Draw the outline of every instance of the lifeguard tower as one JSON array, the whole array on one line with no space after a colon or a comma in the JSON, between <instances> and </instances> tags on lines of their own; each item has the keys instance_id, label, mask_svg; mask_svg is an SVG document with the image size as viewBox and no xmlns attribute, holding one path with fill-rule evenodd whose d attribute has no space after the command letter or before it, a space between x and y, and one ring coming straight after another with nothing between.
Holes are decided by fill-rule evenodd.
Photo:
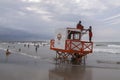
<instances>
[{"instance_id":1,"label":"lifeguard tower","mask_svg":"<svg viewBox=\"0 0 120 80\"><path fill-rule=\"evenodd\" d=\"M50 49L56 51L56 60L59 60L60 62L64 62L68 61L67 62L69 61L76 64L81 63L82 59L82 57L83 57L88 54L91 53L92 53L93 49L93 41L92 43L90 34L92 34L91 28L85 29L84 30L84 26L81 25L81 22L79 22L79 24L75 27L77 28L61 28L56 30L55 33L55 39L52 39L50 42ZM81 38L85 35L88 35L89 39L90 40L84 40Z\"/></svg>"}]
</instances>

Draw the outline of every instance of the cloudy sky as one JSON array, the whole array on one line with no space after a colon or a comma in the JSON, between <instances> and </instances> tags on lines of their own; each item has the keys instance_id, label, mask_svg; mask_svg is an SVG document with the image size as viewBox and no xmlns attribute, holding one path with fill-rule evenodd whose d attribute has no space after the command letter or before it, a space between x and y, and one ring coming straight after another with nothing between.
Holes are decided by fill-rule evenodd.
<instances>
[{"instance_id":1,"label":"cloudy sky","mask_svg":"<svg viewBox=\"0 0 120 80\"><path fill-rule=\"evenodd\" d=\"M54 32L55 29L60 28L71 27L75 27L79 20L81 20L83 25L87 28L91 25L92 27L93 25L93 33L94 35L93 40L96 41L120 41L120 0L0 0L0 40L6 40L11 39L9 40L16 39L31 39L35 40L40 39L48 39L53 38Z\"/></svg>"}]
</instances>

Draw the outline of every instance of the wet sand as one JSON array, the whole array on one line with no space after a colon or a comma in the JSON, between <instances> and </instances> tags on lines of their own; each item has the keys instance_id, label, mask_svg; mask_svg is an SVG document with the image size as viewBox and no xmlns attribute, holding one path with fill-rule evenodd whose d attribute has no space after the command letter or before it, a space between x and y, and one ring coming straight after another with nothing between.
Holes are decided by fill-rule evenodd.
<instances>
[{"instance_id":1,"label":"wet sand","mask_svg":"<svg viewBox=\"0 0 120 80\"><path fill-rule=\"evenodd\" d=\"M98 57L96 58L94 57L99 56L99 53L95 53L88 55L86 61L86 65L80 65L64 64L55 64L55 60L54 62L53 59L52 59L54 55L52 54L56 52L50 51L48 46L46 47L44 46L39 48L38 51L39 54L36 54L39 55L40 55L40 59L39 57L37 58L24 55L18 54L17 52L10 55L9 54L8 61L6 61L5 51L4 50L0 50L0 79L3 80L119 80L120 78L120 64L116 64L116 62L114 61L106 60L108 59L104 60L103 59ZM35 54L37 53L33 53L33 54L37 55Z\"/></svg>"},{"instance_id":2,"label":"wet sand","mask_svg":"<svg viewBox=\"0 0 120 80\"><path fill-rule=\"evenodd\" d=\"M3 80L119 80L120 78L119 73L120 75L120 70L114 69L110 69L98 68L90 67L92 68L87 67L73 66L59 66L61 65L52 66L50 67L51 64L47 63L41 64L43 66L38 67L27 65L12 64L6 63L1 63L0 66L0 79Z\"/></svg>"},{"instance_id":3,"label":"wet sand","mask_svg":"<svg viewBox=\"0 0 120 80\"><path fill-rule=\"evenodd\" d=\"M48 72L46 69L41 69L34 67L26 66L22 65L10 64L0 64L0 79L3 80L49 80L47 76Z\"/></svg>"}]
</instances>

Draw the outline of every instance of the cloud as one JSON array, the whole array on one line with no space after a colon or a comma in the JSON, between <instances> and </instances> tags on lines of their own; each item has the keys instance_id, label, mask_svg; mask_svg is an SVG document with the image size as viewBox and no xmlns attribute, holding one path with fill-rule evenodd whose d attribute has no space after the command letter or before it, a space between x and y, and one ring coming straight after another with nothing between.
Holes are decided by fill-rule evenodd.
<instances>
[{"instance_id":1,"label":"cloud","mask_svg":"<svg viewBox=\"0 0 120 80\"><path fill-rule=\"evenodd\" d=\"M120 7L120 3L119 0L113 0L109 1L106 1L105 3L110 6L115 7ZM106 0L104 0L104 1L105 1Z\"/></svg>"},{"instance_id":2,"label":"cloud","mask_svg":"<svg viewBox=\"0 0 120 80\"><path fill-rule=\"evenodd\" d=\"M46 39L50 39L51 36L52 37L51 35L40 34L40 35L29 33L25 31L21 30L14 29L10 28L7 28L1 27L0 32L0 40L13 41L26 40L32 40L37 39L35 40ZM50 37L49 37L49 36L50 36Z\"/></svg>"},{"instance_id":3,"label":"cloud","mask_svg":"<svg viewBox=\"0 0 120 80\"><path fill-rule=\"evenodd\" d=\"M120 17L120 14L119 14L112 16L108 18L104 19L104 21L112 20Z\"/></svg>"},{"instance_id":4,"label":"cloud","mask_svg":"<svg viewBox=\"0 0 120 80\"><path fill-rule=\"evenodd\" d=\"M120 35L119 28L115 28L117 29L111 27L108 27L104 28L94 29L93 34L94 32L94 41L97 41L95 40L100 41L112 41L110 42L115 41L119 41L119 35L118 37L119 33Z\"/></svg>"},{"instance_id":5,"label":"cloud","mask_svg":"<svg viewBox=\"0 0 120 80\"><path fill-rule=\"evenodd\" d=\"M30 2L34 3L38 3L42 0L21 0L25 2L29 2L32 3Z\"/></svg>"},{"instance_id":6,"label":"cloud","mask_svg":"<svg viewBox=\"0 0 120 80\"><path fill-rule=\"evenodd\" d=\"M41 35L50 35L48 36L54 35L54 31L56 28L67 27L75 27L78 21L82 19L82 23L86 28L91 25L92 26L97 30L94 30L97 36L96 40L97 42L99 35L102 40L102 37L107 40L104 35L100 35L99 28L101 31L105 29L105 32L108 32L109 32L109 33L105 33L107 37L111 35L109 34L113 32L110 32L109 31L109 28L117 32L120 28L118 27L120 24L120 14L119 16L120 10L120 5L119 0L109 0L111 1L103 0L90 0L92 1L86 0L63 0L65 1L59 0L1 0L0 3L1 7L0 8L0 24L1 26L6 28L24 31L28 33L36 34ZM114 39L118 38L116 37L112 38ZM120 40L120 38L116 39L119 40ZM115 32L114 34L116 34Z\"/></svg>"}]
</instances>

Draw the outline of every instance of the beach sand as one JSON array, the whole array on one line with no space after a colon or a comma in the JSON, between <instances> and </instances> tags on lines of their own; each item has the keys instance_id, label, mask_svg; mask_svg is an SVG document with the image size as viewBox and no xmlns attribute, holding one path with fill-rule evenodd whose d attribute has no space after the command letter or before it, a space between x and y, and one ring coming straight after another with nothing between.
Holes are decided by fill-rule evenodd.
<instances>
[{"instance_id":1,"label":"beach sand","mask_svg":"<svg viewBox=\"0 0 120 80\"><path fill-rule=\"evenodd\" d=\"M8 56L8 60L6 60L5 52L6 51L1 49L0 52L0 80L119 80L120 78L120 66L118 63L117 65L115 61L106 61L104 60L100 57L95 58L96 56L100 56L102 54L94 53L93 53L87 56L86 63L86 65L81 65L63 64L55 64L55 62L53 59L54 55L55 57L55 52L50 50L49 51L49 46L41 46L36 54L35 52L29 53L33 55L32 56L28 56L28 54L20 54L23 52L14 52ZM37 55L39 57L34 57ZM30 50L33 48L32 46ZM29 49L27 48L26 48L27 50ZM25 52L27 51L22 51Z\"/></svg>"}]
</instances>

